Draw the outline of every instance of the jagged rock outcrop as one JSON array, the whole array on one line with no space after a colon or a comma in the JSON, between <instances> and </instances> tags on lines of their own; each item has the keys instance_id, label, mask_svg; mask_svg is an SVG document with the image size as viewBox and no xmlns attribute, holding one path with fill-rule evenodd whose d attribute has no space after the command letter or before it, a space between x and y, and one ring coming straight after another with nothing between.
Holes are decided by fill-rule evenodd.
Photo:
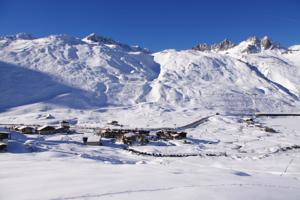
<instances>
[{"instance_id":1,"label":"jagged rock outcrop","mask_svg":"<svg viewBox=\"0 0 300 200\"><path fill-rule=\"evenodd\" d=\"M261 46L265 49L269 49L273 47L273 45L267 36L266 36L262 38L261 41Z\"/></svg>"},{"instance_id":2,"label":"jagged rock outcrop","mask_svg":"<svg viewBox=\"0 0 300 200\"><path fill-rule=\"evenodd\" d=\"M243 53L257 53L262 51L263 50L268 50L273 49L280 48L280 45L277 44L271 41L268 36L264 36L264 37L260 39L255 36L251 36L253 37L249 37L245 42L247 45L240 51Z\"/></svg>"},{"instance_id":3,"label":"jagged rock outcrop","mask_svg":"<svg viewBox=\"0 0 300 200\"><path fill-rule=\"evenodd\" d=\"M192 49L200 51L222 51L227 50L235 46L235 44L231 41L227 39L225 39L219 43L213 44L214 45L209 45L205 43L196 45L196 46L192 48Z\"/></svg>"},{"instance_id":4,"label":"jagged rock outcrop","mask_svg":"<svg viewBox=\"0 0 300 200\"><path fill-rule=\"evenodd\" d=\"M192 49L200 51L210 51L211 49L209 45L205 43L201 44L199 44L193 47Z\"/></svg>"},{"instance_id":5,"label":"jagged rock outcrop","mask_svg":"<svg viewBox=\"0 0 300 200\"><path fill-rule=\"evenodd\" d=\"M151 53L148 49L139 47L140 46L132 46L122 43L119 42L114 40L113 39L108 37L100 36L94 33L92 33L83 39L83 41L88 42L103 44L110 45L115 45L120 47L127 51L135 51L133 52L140 51L146 53Z\"/></svg>"},{"instance_id":6,"label":"jagged rock outcrop","mask_svg":"<svg viewBox=\"0 0 300 200\"><path fill-rule=\"evenodd\" d=\"M227 50L235 46L235 44L231 41L227 39L223 40L222 42L215 44L214 43L211 47L212 50L217 51L222 51Z\"/></svg>"},{"instance_id":7,"label":"jagged rock outcrop","mask_svg":"<svg viewBox=\"0 0 300 200\"><path fill-rule=\"evenodd\" d=\"M231 41L227 39L223 40L222 42L210 45L209 45L205 43L196 45L192 49L200 51L211 51L215 52L224 51L237 47L241 53L257 53L262 51L263 50L270 50L278 48L282 48L277 44L271 41L268 36L264 36L264 37L260 39L256 36L252 36L243 41L238 45L235 44Z\"/></svg>"},{"instance_id":8,"label":"jagged rock outcrop","mask_svg":"<svg viewBox=\"0 0 300 200\"><path fill-rule=\"evenodd\" d=\"M89 35L85 38L85 39L89 41L94 42L105 44L116 44L119 43L110 38L102 36L99 36L94 33L93 33Z\"/></svg>"}]
</instances>

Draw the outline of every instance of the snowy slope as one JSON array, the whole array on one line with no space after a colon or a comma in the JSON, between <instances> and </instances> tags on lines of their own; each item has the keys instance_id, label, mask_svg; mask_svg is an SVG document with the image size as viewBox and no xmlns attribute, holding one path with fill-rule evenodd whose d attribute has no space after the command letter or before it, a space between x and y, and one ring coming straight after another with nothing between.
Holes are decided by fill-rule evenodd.
<instances>
[{"instance_id":1,"label":"snowy slope","mask_svg":"<svg viewBox=\"0 0 300 200\"><path fill-rule=\"evenodd\" d=\"M269 77L262 74L259 69L253 67L241 60L229 55L211 52L203 52L191 50L181 51L168 50L154 54L155 61L161 64L162 68L159 77L152 84L152 90L149 96L151 101L161 101L167 103L172 103L174 106L179 105L201 106L207 109L234 110L241 111L257 109L261 111L269 111L278 108L284 108L287 102L295 102L294 96L284 89L271 81ZM284 86L289 88L292 86L285 82ZM296 90L294 94L299 95ZM293 73L284 73L290 75Z\"/></svg>"},{"instance_id":2,"label":"snowy slope","mask_svg":"<svg viewBox=\"0 0 300 200\"><path fill-rule=\"evenodd\" d=\"M24 85L24 88L14 88L13 93L22 93L33 85L37 85L40 83L38 90L42 90L47 91L47 85L62 85L57 88L68 88L68 90L58 89L56 92L49 94L48 98L42 98L42 95L35 98L29 96L7 104L6 98L12 98L14 94L5 95L5 99L0 98L0 105L5 108L10 106L36 102L42 99L55 104L63 104L66 106L80 108L106 106L107 105L124 105L136 103L144 96L147 91L149 81L157 77L159 70L158 64L153 61L152 56L135 48L130 49L128 45L121 45L118 43L112 44L112 41L108 44L101 42L90 41L85 38L86 43L80 39L63 35L34 39L12 38L3 38L0 43L1 74L1 78L9 80L0 85L11 92L11 87L14 83L9 82L16 78L18 73L29 79L39 77L40 81L33 83L19 78L18 84ZM72 101L76 97L76 102ZM75 103L78 101L82 103Z\"/></svg>"},{"instance_id":3,"label":"snowy slope","mask_svg":"<svg viewBox=\"0 0 300 200\"><path fill-rule=\"evenodd\" d=\"M149 113L153 116L164 114L168 112L187 110L214 111L240 113L259 111L265 112L274 111L292 111L299 110L300 82L299 48L295 45L289 49L285 49L272 42L266 37L260 39L252 37L236 45L227 40L203 50L201 45L193 50L166 50L152 54L146 49L140 47L127 45L108 38L92 34L82 39L65 35L53 35L42 38L35 38L26 34L20 34L13 36L0 37L0 74L1 86L0 106L2 118L13 113L26 114L28 110L38 113L54 110L73 109L78 113L82 110L96 110L100 108L117 108L111 112L132 111L132 116L136 115L136 119L140 118L142 113ZM103 116L105 110L97 114Z\"/></svg>"},{"instance_id":4,"label":"snowy slope","mask_svg":"<svg viewBox=\"0 0 300 200\"><path fill-rule=\"evenodd\" d=\"M265 77L277 84L282 88L280 89L285 89L292 96L298 100L300 92L300 78L299 80L300 70L299 58L300 52L292 50L298 48L295 46L288 50L281 47L273 43L266 37L265 37L260 40L256 38L255 39L251 38L241 43L235 47L226 51L226 53L247 63L258 69ZM271 47L267 48L261 44L266 39ZM254 53L249 52L249 50L256 52ZM247 51L248 53L242 53ZM257 45L257 43L260 44L262 45Z\"/></svg>"},{"instance_id":5,"label":"snowy slope","mask_svg":"<svg viewBox=\"0 0 300 200\"><path fill-rule=\"evenodd\" d=\"M228 156L179 157L155 157L132 154L115 145L95 146L81 145L82 134L63 134L42 136L36 135L26 135L13 132L8 153L1 154L0 159L0 198L16 200L65 199L128 199L132 200L147 199L220 199L249 200L256 199L260 200L271 199L281 200L286 199L298 200L300 195L300 172L300 162L299 149L280 150L300 143L299 124L299 117L269 118L260 119L260 121L279 130L279 133L267 133L257 127L251 127L244 123L238 123L236 117L214 116L205 123L196 128L189 130L188 139L192 144L183 144L183 141L173 141L173 146L151 145L133 147L149 151L161 152L167 154L173 153L202 152L226 152Z\"/></svg>"},{"instance_id":6,"label":"snowy slope","mask_svg":"<svg viewBox=\"0 0 300 200\"><path fill-rule=\"evenodd\" d=\"M300 82L300 56L299 45L286 49L262 39L251 38L236 45L227 40L208 48L200 45L198 49L181 51L167 50L153 54L145 49L120 43L111 39L92 34L82 39L63 35L35 38L26 34L19 34L15 36L0 37L0 123L49 124L57 126L62 119L69 121L76 134L28 135L11 131L12 135L7 152L0 155L0 199L159 199L247 199L300 199L300 159L299 155L300 135L299 117L257 118L254 125L243 122L239 116L227 116L223 113L247 113L255 111L268 112L299 112ZM91 127L106 127L109 120L118 120L125 128L148 127L178 127L200 119L206 116L211 116L201 125L184 130L188 132L186 140L152 141L146 146L131 146L131 148L150 153L159 153L167 155L196 153L203 156L181 157L157 157L134 154L124 149L122 145L103 140L104 146L91 146L82 144L82 133L91 139L95 136ZM265 132L266 126L276 129L277 133ZM211 115L219 111L222 115ZM0 126L1 132L6 124ZM212 157L209 153L216 153Z\"/></svg>"}]
</instances>

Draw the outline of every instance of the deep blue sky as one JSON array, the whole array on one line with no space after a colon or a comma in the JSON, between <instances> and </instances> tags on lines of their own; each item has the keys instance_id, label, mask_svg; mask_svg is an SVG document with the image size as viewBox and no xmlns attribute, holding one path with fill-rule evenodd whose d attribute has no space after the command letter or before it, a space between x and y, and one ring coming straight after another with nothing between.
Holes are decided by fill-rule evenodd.
<instances>
[{"instance_id":1,"label":"deep blue sky","mask_svg":"<svg viewBox=\"0 0 300 200\"><path fill-rule=\"evenodd\" d=\"M155 50L170 48L183 49L189 48L200 42L214 43L226 38L238 42L251 35L263 36L268 35L274 40L285 46L300 44L300 0L225 0L209 0L205 1L197 0L86 0L0 0L0 35L8 35L20 32L31 33L38 37L53 34L59 34L63 33L81 37L93 32L102 35L111 37L119 41L130 44L137 44Z\"/></svg>"}]
</instances>

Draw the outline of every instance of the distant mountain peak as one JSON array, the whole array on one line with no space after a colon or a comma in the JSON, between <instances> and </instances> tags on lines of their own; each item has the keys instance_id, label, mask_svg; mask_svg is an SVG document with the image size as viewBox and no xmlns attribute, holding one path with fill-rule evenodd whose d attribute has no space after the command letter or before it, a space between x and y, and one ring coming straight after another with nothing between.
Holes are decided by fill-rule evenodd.
<instances>
[{"instance_id":1,"label":"distant mountain peak","mask_svg":"<svg viewBox=\"0 0 300 200\"><path fill-rule=\"evenodd\" d=\"M238 45L237 45L230 40L229 39L225 39L219 43L214 43L216 44L209 45L206 43L199 44L193 47L192 49L200 51L210 51L214 52L225 51L235 47L239 48L241 53L255 53L260 52L263 50L284 49L279 44L274 42L267 36L261 37L263 38L259 38L256 36L250 36L252 37L248 37L245 41L243 41Z\"/></svg>"},{"instance_id":2,"label":"distant mountain peak","mask_svg":"<svg viewBox=\"0 0 300 200\"><path fill-rule=\"evenodd\" d=\"M259 40L257 36L251 36L246 39L247 42L255 44L259 42Z\"/></svg>"},{"instance_id":3,"label":"distant mountain peak","mask_svg":"<svg viewBox=\"0 0 300 200\"><path fill-rule=\"evenodd\" d=\"M89 41L94 42L106 44L118 44L118 42L117 42L111 38L103 36L100 36L95 33L92 33L90 34L83 39Z\"/></svg>"},{"instance_id":4,"label":"distant mountain peak","mask_svg":"<svg viewBox=\"0 0 300 200\"><path fill-rule=\"evenodd\" d=\"M17 40L17 39L28 40L37 39L33 36L31 35L33 34L23 33L18 33L14 35L11 35L0 37L2 39Z\"/></svg>"},{"instance_id":5,"label":"distant mountain peak","mask_svg":"<svg viewBox=\"0 0 300 200\"><path fill-rule=\"evenodd\" d=\"M210 47L214 50L217 51L221 51L229 49L235 46L235 44L231 41L229 39L225 39L219 43L214 44Z\"/></svg>"},{"instance_id":6,"label":"distant mountain peak","mask_svg":"<svg viewBox=\"0 0 300 200\"><path fill-rule=\"evenodd\" d=\"M194 50L205 51L223 51L231 48L235 46L235 44L231 41L229 39L225 39L219 43L214 43L216 44L209 45L205 43L196 45L197 46L193 47Z\"/></svg>"},{"instance_id":7,"label":"distant mountain peak","mask_svg":"<svg viewBox=\"0 0 300 200\"><path fill-rule=\"evenodd\" d=\"M139 47L141 46L133 45L135 46L125 44L117 41L109 37L101 36L96 34L96 33L92 33L82 39L84 42L91 43L95 43L109 45L116 45L124 49L124 50L131 51L140 51L145 53L149 53L152 52L147 49Z\"/></svg>"},{"instance_id":8,"label":"distant mountain peak","mask_svg":"<svg viewBox=\"0 0 300 200\"><path fill-rule=\"evenodd\" d=\"M263 50L270 50L282 48L279 44L274 42L267 36L261 37L263 38L259 38L256 36L252 36L245 40L247 41L244 42L248 43L246 47L242 49L242 52L249 53L255 53L259 52Z\"/></svg>"},{"instance_id":9,"label":"distant mountain peak","mask_svg":"<svg viewBox=\"0 0 300 200\"><path fill-rule=\"evenodd\" d=\"M275 46L270 40L268 36L264 36L261 40L261 45L264 49L268 49L272 47L276 47Z\"/></svg>"}]
</instances>

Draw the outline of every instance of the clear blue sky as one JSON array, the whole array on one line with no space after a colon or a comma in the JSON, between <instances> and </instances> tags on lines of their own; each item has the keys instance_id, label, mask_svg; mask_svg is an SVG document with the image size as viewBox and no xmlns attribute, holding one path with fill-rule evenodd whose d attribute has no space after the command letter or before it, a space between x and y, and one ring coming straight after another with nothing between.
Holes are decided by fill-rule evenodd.
<instances>
[{"instance_id":1,"label":"clear blue sky","mask_svg":"<svg viewBox=\"0 0 300 200\"><path fill-rule=\"evenodd\" d=\"M137 44L155 50L170 48L183 49L189 48L200 42L213 43L228 38L236 42L240 41L251 35L263 36L268 35L274 40L279 42L285 46L300 43L300 0L226 0L147 0L27 0L0 0L0 35L8 35L20 32L31 33L37 37L63 33L81 37L93 32L102 35L111 37L119 41L130 44Z\"/></svg>"}]
</instances>

